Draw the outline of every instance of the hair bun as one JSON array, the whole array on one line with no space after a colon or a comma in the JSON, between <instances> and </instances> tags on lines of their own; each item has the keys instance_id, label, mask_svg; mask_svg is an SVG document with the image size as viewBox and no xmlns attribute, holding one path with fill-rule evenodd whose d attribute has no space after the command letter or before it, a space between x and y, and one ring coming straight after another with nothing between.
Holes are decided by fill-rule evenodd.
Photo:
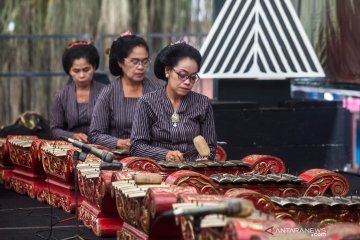
<instances>
[{"instance_id":1,"label":"hair bun","mask_svg":"<svg viewBox=\"0 0 360 240\"><path fill-rule=\"evenodd\" d=\"M198 68L200 68L202 59L200 52L194 47L188 44L186 41L181 40L171 44L165 47L161 50L156 57L154 64L154 72L156 77L163 80L167 81L168 80L165 74L165 67L173 68L177 64L180 59L188 57L196 61Z\"/></svg>"},{"instance_id":2,"label":"hair bun","mask_svg":"<svg viewBox=\"0 0 360 240\"><path fill-rule=\"evenodd\" d=\"M161 79L166 80L165 72L166 58L167 54L167 50L168 50L170 45L168 45L168 46L164 48L160 51L156 57L154 64L154 73L157 78Z\"/></svg>"}]
</instances>

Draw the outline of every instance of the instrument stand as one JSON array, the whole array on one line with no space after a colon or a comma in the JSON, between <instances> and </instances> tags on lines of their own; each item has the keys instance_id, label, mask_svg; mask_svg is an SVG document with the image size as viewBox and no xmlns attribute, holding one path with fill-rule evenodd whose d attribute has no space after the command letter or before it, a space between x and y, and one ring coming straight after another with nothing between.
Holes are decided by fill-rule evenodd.
<instances>
[{"instance_id":1,"label":"instrument stand","mask_svg":"<svg viewBox=\"0 0 360 240\"><path fill-rule=\"evenodd\" d=\"M84 238L80 236L79 231L78 204L78 183L77 174L78 176L77 169L77 161L85 161L86 157L88 153L86 152L84 152L74 151L73 159L74 179L74 184L75 206L75 210L76 230L76 235L72 236L62 239L60 240L65 240L76 239L85 240Z\"/></svg>"}]
</instances>

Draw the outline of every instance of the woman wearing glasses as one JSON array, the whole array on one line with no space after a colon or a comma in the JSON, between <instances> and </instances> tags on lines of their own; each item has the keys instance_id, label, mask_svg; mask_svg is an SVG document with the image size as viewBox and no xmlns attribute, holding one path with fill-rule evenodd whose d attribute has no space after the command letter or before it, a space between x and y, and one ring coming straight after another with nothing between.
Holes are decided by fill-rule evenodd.
<instances>
[{"instance_id":1,"label":"woman wearing glasses","mask_svg":"<svg viewBox=\"0 0 360 240\"><path fill-rule=\"evenodd\" d=\"M146 93L151 92L163 86L160 81L154 80L150 80L145 77L150 62L149 55L149 49L147 44L144 39L140 37L127 32L112 43L109 55L109 66L111 74L118 77L108 86L104 88L98 99L94 110L90 127L90 139L91 143L102 145L112 149L118 148L121 149L128 149L130 145L130 136L134 113L137 100Z\"/></svg>"},{"instance_id":2,"label":"woman wearing glasses","mask_svg":"<svg viewBox=\"0 0 360 240\"><path fill-rule=\"evenodd\" d=\"M194 149L193 139L198 135L202 135L207 142L210 148L210 153L209 160L213 160L215 156L216 144L216 136L214 122L213 111L209 99L205 96L192 91L193 86L199 79L198 72L200 68L202 58L198 50L183 42L170 45L161 50L155 61L154 68L155 76L168 82L165 88L156 91L145 95L139 99L135 115L131 136L131 142L130 153L135 156L149 157L155 160L180 161L189 160L194 160L198 158L197 153L187 158L184 154Z\"/></svg>"},{"instance_id":3,"label":"woman wearing glasses","mask_svg":"<svg viewBox=\"0 0 360 240\"><path fill-rule=\"evenodd\" d=\"M87 143L88 141L88 133L93 110L95 105L96 99L99 94L105 85L99 82L94 80L94 74L99 64L99 55L97 49L90 43L83 41L75 41L68 45L63 53L62 60L64 71L71 77L72 81L56 94L51 107L50 118L50 126L53 139L59 139L62 137L73 138L73 139Z\"/></svg>"}]
</instances>

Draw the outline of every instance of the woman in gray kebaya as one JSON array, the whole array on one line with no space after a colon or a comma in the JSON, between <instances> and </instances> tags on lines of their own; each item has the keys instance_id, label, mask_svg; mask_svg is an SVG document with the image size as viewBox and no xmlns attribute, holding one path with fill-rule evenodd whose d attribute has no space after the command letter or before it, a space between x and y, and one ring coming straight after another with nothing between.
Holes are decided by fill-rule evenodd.
<instances>
[{"instance_id":1,"label":"woman in gray kebaya","mask_svg":"<svg viewBox=\"0 0 360 240\"><path fill-rule=\"evenodd\" d=\"M53 100L50 115L50 126L53 139L59 139L62 137L73 138L73 139L87 143L88 141L88 133L91 119L97 96L101 91L105 85L94 80L94 73L99 64L99 55L97 49L90 43L83 41L77 41L68 45L63 53L62 62L64 70L73 80L57 93Z\"/></svg>"},{"instance_id":2,"label":"woman in gray kebaya","mask_svg":"<svg viewBox=\"0 0 360 240\"><path fill-rule=\"evenodd\" d=\"M202 135L208 144L210 149L210 153L209 160L213 160L215 156L216 146L216 137L213 112L209 99L205 96L192 91L193 86L199 79L198 72L200 68L202 58L198 50L187 44L182 42L170 45L161 50L156 59L154 65L155 76L168 82L166 87L151 93L144 95L138 102L131 135L131 144L130 151L131 155L138 156L147 157L157 160L178 161L193 160L199 157L195 154L185 159L184 153L194 149L193 139L198 135Z\"/></svg>"},{"instance_id":3,"label":"woman in gray kebaya","mask_svg":"<svg viewBox=\"0 0 360 240\"><path fill-rule=\"evenodd\" d=\"M125 33L112 43L109 56L109 65L111 74L118 77L108 86L104 88L97 101L94 111L90 128L90 135L91 143L102 145L112 149L118 148L121 149L128 149L130 145L130 136L134 112L138 99L146 93L153 91L161 87L164 84L157 80L151 80L145 77L150 62L149 55L149 49L144 39L130 33Z\"/></svg>"}]
</instances>

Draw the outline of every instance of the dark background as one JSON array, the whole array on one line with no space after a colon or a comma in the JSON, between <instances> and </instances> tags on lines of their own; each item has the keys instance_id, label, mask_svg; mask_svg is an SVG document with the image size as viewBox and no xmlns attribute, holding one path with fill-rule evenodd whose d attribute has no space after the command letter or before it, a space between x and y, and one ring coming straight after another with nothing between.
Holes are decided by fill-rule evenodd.
<instances>
[{"instance_id":1,"label":"dark background","mask_svg":"<svg viewBox=\"0 0 360 240\"><path fill-rule=\"evenodd\" d=\"M331 170L342 169L351 159L351 119L350 112L341 106L341 102L330 101L291 99L290 92L290 82L286 80L239 80L220 80L218 85L219 89L218 101L213 102L216 128L218 140L228 142L226 149L229 159L240 159L249 154L268 154L276 156L283 160L289 172L293 174L298 174L311 168L323 168Z\"/></svg>"}]
</instances>

